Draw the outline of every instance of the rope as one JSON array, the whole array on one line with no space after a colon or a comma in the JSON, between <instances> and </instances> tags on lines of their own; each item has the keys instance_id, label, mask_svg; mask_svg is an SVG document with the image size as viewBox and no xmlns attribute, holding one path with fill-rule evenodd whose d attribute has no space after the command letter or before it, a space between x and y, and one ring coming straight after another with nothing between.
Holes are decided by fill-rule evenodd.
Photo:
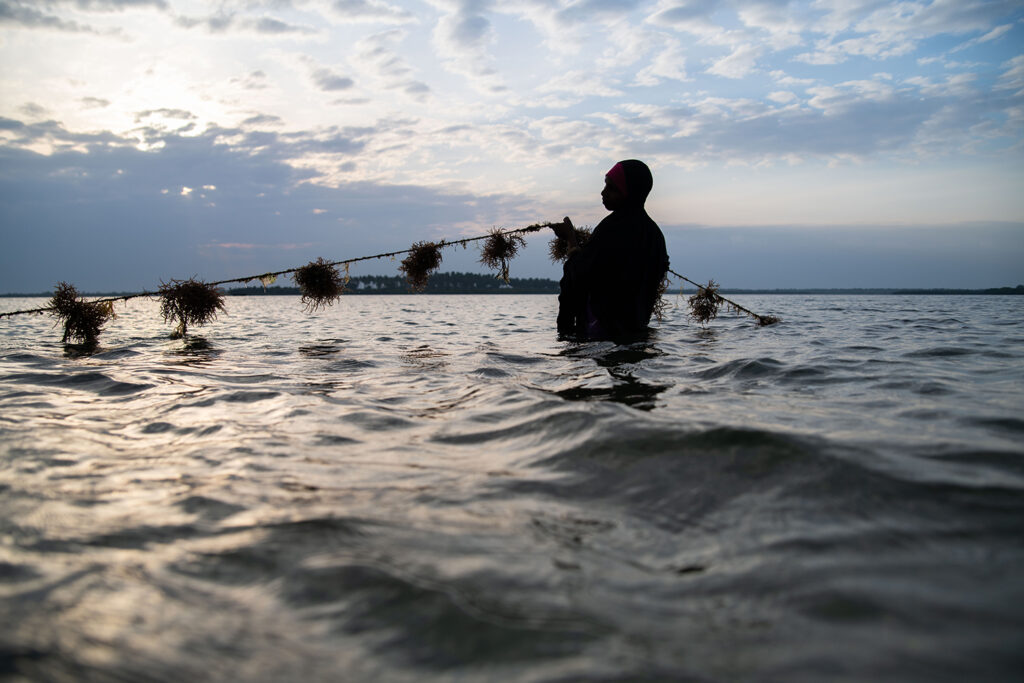
<instances>
[{"instance_id":1,"label":"rope","mask_svg":"<svg viewBox=\"0 0 1024 683\"><path fill-rule=\"evenodd\" d=\"M272 278L282 275L293 273L299 270L302 266L250 276L227 279L206 283L212 286L234 283L246 283L254 280ZM414 248L394 251L330 262L331 266L345 265L363 261L394 257L414 251ZM143 297L154 297L159 296L159 292L143 291L124 295L95 299L89 303L102 303L123 301ZM466 244L490 238L491 234L455 240L443 240L436 244L439 248ZM526 227L501 231L502 235L536 232L542 229L557 224L549 222L530 225ZM43 313L54 310L51 306L45 307L0 313L0 318L11 317L17 315L35 313Z\"/></svg>"},{"instance_id":2,"label":"rope","mask_svg":"<svg viewBox=\"0 0 1024 683\"><path fill-rule=\"evenodd\" d=\"M720 295L717 291L713 293L715 297L727 303L734 308L756 318L761 325L769 325L780 321L774 316L763 316L758 314L727 298ZM695 286L700 290L706 290L708 287L695 282L669 268L668 272L680 279Z\"/></svg>"},{"instance_id":3,"label":"rope","mask_svg":"<svg viewBox=\"0 0 1024 683\"><path fill-rule=\"evenodd\" d=\"M245 283L255 280L264 280L282 275L293 273L299 270L302 266L254 275L220 280L206 284L213 286L234 283ZM330 262L330 266L346 265L363 261L394 257L413 252L416 247ZM759 315L737 303L714 292L715 297L727 303L735 309L754 317L762 325L768 325L779 321L776 317ZM143 291L124 295L96 299L89 303L109 303L144 297L159 297L159 292ZM542 229L556 225L561 223L545 222L521 228L499 231L503 235L537 232ZM439 248L460 245L491 238L493 233L484 235L448 241L443 239L435 245ZM36 313L41 314L55 309L51 306L0 313L0 319L18 315ZM703 290L708 289L704 286L669 268L668 272L678 278Z\"/></svg>"}]
</instances>

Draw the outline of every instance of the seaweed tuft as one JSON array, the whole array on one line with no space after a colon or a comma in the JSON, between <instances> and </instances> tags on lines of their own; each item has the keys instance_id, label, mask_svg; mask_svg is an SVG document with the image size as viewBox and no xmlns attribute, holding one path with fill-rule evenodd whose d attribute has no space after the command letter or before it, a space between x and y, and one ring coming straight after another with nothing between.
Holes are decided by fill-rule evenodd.
<instances>
[{"instance_id":1,"label":"seaweed tuft","mask_svg":"<svg viewBox=\"0 0 1024 683\"><path fill-rule=\"evenodd\" d=\"M161 306L160 311L165 323L177 321L179 327L172 333L171 338L181 338L186 335L189 326L202 326L215 319L219 311L225 311L223 293L215 286L192 278L188 280L172 280L168 283L161 283L159 291Z\"/></svg>"},{"instance_id":2,"label":"seaweed tuft","mask_svg":"<svg viewBox=\"0 0 1024 683\"><path fill-rule=\"evenodd\" d=\"M75 287L62 281L57 286L49 304L53 311L54 316L64 323L63 344L73 339L83 344L92 345L96 343L103 326L114 314L111 302L89 302L81 299Z\"/></svg>"},{"instance_id":3,"label":"seaweed tuft","mask_svg":"<svg viewBox=\"0 0 1024 683\"><path fill-rule=\"evenodd\" d=\"M301 302L309 313L333 304L344 292L347 279L342 277L336 267L321 257L294 271L293 279L300 289L302 296Z\"/></svg>"},{"instance_id":4,"label":"seaweed tuft","mask_svg":"<svg viewBox=\"0 0 1024 683\"><path fill-rule=\"evenodd\" d=\"M481 249L480 262L490 268L499 270L499 277L507 284L509 280L509 263L517 254L519 249L526 246L526 240L519 234L506 234L498 229L493 229Z\"/></svg>"},{"instance_id":5,"label":"seaweed tuft","mask_svg":"<svg viewBox=\"0 0 1024 683\"><path fill-rule=\"evenodd\" d=\"M664 321L665 314L669 307L669 303L665 296L671 283L671 281L666 274L659 283L657 289L656 296L652 311L654 317L660 322Z\"/></svg>"},{"instance_id":6,"label":"seaweed tuft","mask_svg":"<svg viewBox=\"0 0 1024 683\"><path fill-rule=\"evenodd\" d=\"M781 318L773 315L757 315L758 326L766 326L774 324L781 322Z\"/></svg>"},{"instance_id":7,"label":"seaweed tuft","mask_svg":"<svg viewBox=\"0 0 1024 683\"><path fill-rule=\"evenodd\" d=\"M707 285L698 287L697 293L691 296L688 301L690 312L690 317L703 325L717 317L718 312L723 300L718 294L718 285L710 279Z\"/></svg>"},{"instance_id":8,"label":"seaweed tuft","mask_svg":"<svg viewBox=\"0 0 1024 683\"><path fill-rule=\"evenodd\" d=\"M553 263L564 262L568 257L568 244L566 240L558 237L554 237L549 244L549 253L550 259ZM584 246L590 238L592 234L592 230L585 228L574 228L577 241L580 247Z\"/></svg>"},{"instance_id":9,"label":"seaweed tuft","mask_svg":"<svg viewBox=\"0 0 1024 683\"><path fill-rule=\"evenodd\" d=\"M411 290L415 292L422 291L426 286L429 275L438 269L442 261L440 248L445 242L437 243L422 241L413 244L408 255L399 266L399 270L405 274L407 282Z\"/></svg>"}]
</instances>

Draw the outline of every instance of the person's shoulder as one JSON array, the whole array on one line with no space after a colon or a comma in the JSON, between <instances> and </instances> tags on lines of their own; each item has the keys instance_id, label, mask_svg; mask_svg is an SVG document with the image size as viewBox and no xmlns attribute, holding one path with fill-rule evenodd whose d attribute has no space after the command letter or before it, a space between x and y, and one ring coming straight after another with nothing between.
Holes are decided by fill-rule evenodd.
<instances>
[{"instance_id":1,"label":"person's shoulder","mask_svg":"<svg viewBox=\"0 0 1024 683\"><path fill-rule=\"evenodd\" d=\"M660 226L659 225L645 210L644 215L651 225L660 230Z\"/></svg>"},{"instance_id":2,"label":"person's shoulder","mask_svg":"<svg viewBox=\"0 0 1024 683\"><path fill-rule=\"evenodd\" d=\"M647 213L645 209L641 209L636 216L636 220L647 227L660 233L661 231L660 227L656 221Z\"/></svg>"},{"instance_id":3,"label":"person's shoulder","mask_svg":"<svg viewBox=\"0 0 1024 683\"><path fill-rule=\"evenodd\" d=\"M594 233L601 229L617 222L617 212L609 212L604 218L599 221L593 230Z\"/></svg>"}]
</instances>

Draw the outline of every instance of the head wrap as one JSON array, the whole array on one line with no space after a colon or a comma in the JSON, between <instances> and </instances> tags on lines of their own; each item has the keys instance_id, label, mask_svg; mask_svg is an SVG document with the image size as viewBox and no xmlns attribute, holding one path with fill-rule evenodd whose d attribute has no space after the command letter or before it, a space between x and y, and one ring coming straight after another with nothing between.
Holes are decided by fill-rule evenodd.
<instances>
[{"instance_id":1,"label":"head wrap","mask_svg":"<svg viewBox=\"0 0 1024 683\"><path fill-rule=\"evenodd\" d=\"M626 179L625 171L622 163L618 162L606 174L606 179L608 179L625 198L629 195L629 190Z\"/></svg>"},{"instance_id":2,"label":"head wrap","mask_svg":"<svg viewBox=\"0 0 1024 683\"><path fill-rule=\"evenodd\" d=\"M606 177L622 194L627 205L638 206L643 206L653 186L653 179L649 168L641 161L633 159L619 161L607 172Z\"/></svg>"}]
</instances>

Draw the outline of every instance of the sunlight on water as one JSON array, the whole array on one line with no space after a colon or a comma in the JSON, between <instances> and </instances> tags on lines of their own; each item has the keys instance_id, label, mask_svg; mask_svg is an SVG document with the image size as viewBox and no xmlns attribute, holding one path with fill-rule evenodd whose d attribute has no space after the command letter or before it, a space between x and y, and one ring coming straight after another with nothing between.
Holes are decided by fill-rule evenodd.
<instances>
[{"instance_id":1,"label":"sunlight on water","mask_svg":"<svg viewBox=\"0 0 1024 683\"><path fill-rule=\"evenodd\" d=\"M786 322L761 329L745 318L721 317L704 330L675 310L648 342L627 346L561 343L554 336L555 297L511 296L349 296L320 314L305 315L296 297L228 298L228 314L184 340L170 340L153 302L133 301L119 309L92 354L64 346L49 317L25 316L0 322L0 579L3 673L28 680L201 679L294 680L763 680L1012 680L1021 669L1024 482L1024 328L1021 297L750 296L743 303ZM3 311L39 304L37 300L6 299Z\"/></svg>"}]
</instances>

